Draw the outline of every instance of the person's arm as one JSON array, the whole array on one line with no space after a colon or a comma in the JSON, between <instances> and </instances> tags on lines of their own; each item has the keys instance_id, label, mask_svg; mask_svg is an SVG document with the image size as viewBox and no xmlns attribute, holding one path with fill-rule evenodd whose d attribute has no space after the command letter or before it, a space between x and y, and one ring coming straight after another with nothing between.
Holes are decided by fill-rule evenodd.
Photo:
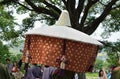
<instances>
[{"instance_id":1,"label":"person's arm","mask_svg":"<svg viewBox=\"0 0 120 79\"><path fill-rule=\"evenodd\" d=\"M103 69L102 68L103 72L103 75L104 79L107 79L106 71Z\"/></svg>"}]
</instances>

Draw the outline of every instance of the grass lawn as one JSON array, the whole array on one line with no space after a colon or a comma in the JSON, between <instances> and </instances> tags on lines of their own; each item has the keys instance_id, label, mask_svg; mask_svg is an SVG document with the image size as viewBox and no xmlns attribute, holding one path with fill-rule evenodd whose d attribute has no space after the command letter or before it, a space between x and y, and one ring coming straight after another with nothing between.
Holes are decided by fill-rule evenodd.
<instances>
[{"instance_id":1,"label":"grass lawn","mask_svg":"<svg viewBox=\"0 0 120 79\"><path fill-rule=\"evenodd\" d=\"M86 79L97 79L98 77L98 73L86 73Z\"/></svg>"}]
</instances>

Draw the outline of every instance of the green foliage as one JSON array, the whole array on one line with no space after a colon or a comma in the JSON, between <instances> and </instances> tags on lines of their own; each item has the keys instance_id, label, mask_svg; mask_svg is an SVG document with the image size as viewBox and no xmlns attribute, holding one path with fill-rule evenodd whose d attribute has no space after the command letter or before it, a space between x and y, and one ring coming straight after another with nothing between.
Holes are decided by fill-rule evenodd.
<instances>
[{"instance_id":1,"label":"green foliage","mask_svg":"<svg viewBox=\"0 0 120 79\"><path fill-rule=\"evenodd\" d=\"M9 60L10 58L12 63L16 61L17 62L21 59L22 55L23 54L17 54L13 55L13 53L9 58Z\"/></svg>"},{"instance_id":2,"label":"green foliage","mask_svg":"<svg viewBox=\"0 0 120 79\"><path fill-rule=\"evenodd\" d=\"M7 45L3 45L2 41L1 43L0 41L0 62L5 64L6 57L7 58L11 59L12 62L17 61L19 61L21 58L22 54L17 54L17 53L13 51L11 52L9 51L9 47ZM13 52L14 52L14 53L13 54Z\"/></svg>"},{"instance_id":3,"label":"green foliage","mask_svg":"<svg viewBox=\"0 0 120 79\"><path fill-rule=\"evenodd\" d=\"M5 63L5 59L9 57L9 58L13 55L9 52L9 48L7 44L5 45L2 43L3 41L8 42L9 41L10 45L11 43L15 45L20 44L18 42L18 38L19 34L15 29L15 25L16 25L18 24L14 22L14 18L10 12L6 12L6 8L3 7L5 6L0 6L0 61L3 63Z\"/></svg>"},{"instance_id":4,"label":"green foliage","mask_svg":"<svg viewBox=\"0 0 120 79\"><path fill-rule=\"evenodd\" d=\"M103 60L97 59L95 62L94 70L98 70L102 68L104 63Z\"/></svg>"},{"instance_id":5,"label":"green foliage","mask_svg":"<svg viewBox=\"0 0 120 79\"><path fill-rule=\"evenodd\" d=\"M117 54L114 52L111 53L111 52L106 53L108 54L108 58L107 61L112 65L118 65L118 63Z\"/></svg>"},{"instance_id":6,"label":"green foliage","mask_svg":"<svg viewBox=\"0 0 120 79\"><path fill-rule=\"evenodd\" d=\"M15 5L14 3L18 1L8 0L10 1L4 0L2 0L1 2L0 0L1 4L5 4L3 5L8 4L11 6L12 6L16 5L16 12L19 14L24 14L29 12L30 17L23 19L22 23L23 22L22 26L21 24L22 28L19 30L19 33L17 31L16 34L22 33L22 32L26 31L31 28L33 28L35 21L42 21L46 22L46 23L51 25L55 23L55 18L42 14L38 15L40 14L33 12L32 8L28 7L29 5L24 1L19 2L19 1L17 2L21 4L21 6L18 6L17 3ZM53 12L59 15L57 11L53 10L51 7L44 5L46 4L45 1L46 0L33 0L32 2L38 6L46 9L49 9ZM50 0L50 2L49 0L47 4L51 3L55 6L63 7L64 6L60 4L62 4L62 1L52 0ZM16 36L15 34L15 39L16 37ZM1 23L4 24L6 23ZM43 4L44 2L45 4ZM20 35L16 35L18 36ZM12 5L11 4L12 2ZM29 9L26 9L27 8Z\"/></svg>"},{"instance_id":7,"label":"green foliage","mask_svg":"<svg viewBox=\"0 0 120 79\"><path fill-rule=\"evenodd\" d=\"M13 23L14 25L13 19L14 21L13 15L12 17L8 11L7 13L1 5L0 10L0 28L4 30L5 31L7 31L7 28L9 28L5 26L9 26L11 28L13 28ZM6 28L5 29L5 27L6 27Z\"/></svg>"},{"instance_id":8,"label":"green foliage","mask_svg":"<svg viewBox=\"0 0 120 79\"><path fill-rule=\"evenodd\" d=\"M120 47L119 49L120 45L120 42L119 41L117 42L112 43L106 42L106 43L104 47L103 46L103 51L107 52L108 58L107 57L107 62L111 65L118 65L118 59L120 56Z\"/></svg>"},{"instance_id":9,"label":"green foliage","mask_svg":"<svg viewBox=\"0 0 120 79\"><path fill-rule=\"evenodd\" d=\"M111 11L109 16L105 19L103 23L103 27L105 31L103 32L102 37L107 38L109 37L111 33L120 31L120 8L115 9L117 10L113 10Z\"/></svg>"},{"instance_id":10,"label":"green foliage","mask_svg":"<svg viewBox=\"0 0 120 79\"><path fill-rule=\"evenodd\" d=\"M44 14L41 18L47 25L51 25L55 24L55 18L45 15ZM47 20L47 21L46 22L46 20Z\"/></svg>"},{"instance_id":11,"label":"green foliage","mask_svg":"<svg viewBox=\"0 0 120 79\"><path fill-rule=\"evenodd\" d=\"M23 31L25 31L29 28L33 27L34 23L35 22L33 18L25 18L23 21Z\"/></svg>"},{"instance_id":12,"label":"green foliage","mask_svg":"<svg viewBox=\"0 0 120 79\"><path fill-rule=\"evenodd\" d=\"M19 6L21 7L17 7L19 8L16 10L18 14L23 14L28 12L28 10L27 10L23 7Z\"/></svg>"},{"instance_id":13,"label":"green foliage","mask_svg":"<svg viewBox=\"0 0 120 79\"><path fill-rule=\"evenodd\" d=\"M9 5L14 3L14 1L10 0L0 0L1 4L5 4Z\"/></svg>"},{"instance_id":14,"label":"green foliage","mask_svg":"<svg viewBox=\"0 0 120 79\"><path fill-rule=\"evenodd\" d=\"M15 29L15 28L18 24L15 22L13 21L15 20L13 16L12 17L12 13L8 11L9 12L6 12L6 8L3 7L5 6L0 6L0 39L1 41L5 41L8 42L9 40L9 43L12 42L10 43L16 45L16 40L18 42L20 37L19 37L21 32L20 31Z\"/></svg>"},{"instance_id":15,"label":"green foliage","mask_svg":"<svg viewBox=\"0 0 120 79\"><path fill-rule=\"evenodd\" d=\"M10 55L8 47L6 45L2 45L4 44L0 41L0 62L5 63L5 59L8 57L10 57Z\"/></svg>"},{"instance_id":16,"label":"green foliage","mask_svg":"<svg viewBox=\"0 0 120 79\"><path fill-rule=\"evenodd\" d=\"M77 8L79 0L77 1L75 6L73 5L69 6L70 2L73 2L68 0L65 6L65 2L60 0L48 0L50 1L44 0L30 0L29 3L27 1L11 0L1 0L0 3L1 5L2 3L4 8L5 7L7 9L6 12L13 12L14 10L19 14L23 14L28 13L29 15L29 17L23 19L20 30L18 31L13 30L15 29L10 30L13 32L10 32L6 33L5 36L6 37L4 40L7 38L6 36L11 36L6 40L9 40L11 38L16 37L14 38L21 36L18 34L24 33L22 32L29 30L27 29L33 28L35 22L38 21L44 22L49 25L53 25L61 12L61 10L67 9L71 11L73 14L69 15L71 16L74 15L74 12L72 12L74 7ZM80 15L79 21L75 22L75 20L74 21L72 24L80 22L80 19L81 21L83 16L85 17L82 19L86 19L84 23L83 28L85 25L85 27L89 25L95 20L98 18L98 15L102 14L107 4L111 2L110 0L103 1L103 0L102 1L94 3L93 6L91 1L90 1L92 6L88 5L87 5L89 1L85 1L84 5L80 5L84 7L81 13L85 14L84 15ZM101 35L105 38L106 38L111 35L109 33L117 31L119 31L120 27L119 29L120 22L119 18L119 8L115 8L114 10L111 10L110 15L105 19L103 23L103 27L105 28L105 32ZM5 28L6 27L5 22L6 22L10 25L14 26L14 21L13 20L6 19L12 23L11 25L9 22L5 21L2 23L0 24L4 24ZM116 3L113 7L119 6L120 2L120 1L116 1ZM85 11L84 9L88 6L90 6L88 12L84 13ZM13 6L17 7L12 9L9 7L15 7ZM77 12L80 12L76 10L75 12L77 16ZM14 33L15 35L12 37L11 37ZM75 19L76 18L70 17L74 19ZM12 27L8 27L6 28L10 28ZM12 33L10 35L8 33ZM7 8L6 6L7 4ZM75 15L74 17L76 17ZM70 21L72 22L72 20ZM83 31L82 29L81 31ZM1 38L3 38L2 36ZM76 28L76 25L75 26Z\"/></svg>"}]
</instances>

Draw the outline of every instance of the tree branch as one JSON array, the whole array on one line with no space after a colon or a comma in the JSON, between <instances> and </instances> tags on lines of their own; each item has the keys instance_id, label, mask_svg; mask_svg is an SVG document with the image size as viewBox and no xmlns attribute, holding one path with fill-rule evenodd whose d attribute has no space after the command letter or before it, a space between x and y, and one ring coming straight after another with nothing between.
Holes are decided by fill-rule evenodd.
<instances>
[{"instance_id":1,"label":"tree branch","mask_svg":"<svg viewBox=\"0 0 120 79\"><path fill-rule=\"evenodd\" d=\"M3 5L8 4L14 2L11 0L2 0L1 2L0 0L0 4Z\"/></svg>"},{"instance_id":2,"label":"tree branch","mask_svg":"<svg viewBox=\"0 0 120 79\"><path fill-rule=\"evenodd\" d=\"M62 0L65 6L67 6L67 2L64 0Z\"/></svg>"},{"instance_id":3,"label":"tree branch","mask_svg":"<svg viewBox=\"0 0 120 79\"><path fill-rule=\"evenodd\" d=\"M104 6L107 6L105 4L99 1L98 2Z\"/></svg>"},{"instance_id":4,"label":"tree branch","mask_svg":"<svg viewBox=\"0 0 120 79\"><path fill-rule=\"evenodd\" d=\"M33 10L24 5L19 2L15 0L13 0L21 6L31 11L33 11Z\"/></svg>"},{"instance_id":5,"label":"tree branch","mask_svg":"<svg viewBox=\"0 0 120 79\"><path fill-rule=\"evenodd\" d=\"M28 3L29 7L30 5L32 9L33 8L38 14L40 12L41 14L42 10L40 10L39 9L36 5L29 0L24 0ZM39 11L37 11L38 9Z\"/></svg>"},{"instance_id":6,"label":"tree branch","mask_svg":"<svg viewBox=\"0 0 120 79\"><path fill-rule=\"evenodd\" d=\"M25 0L33 9L36 13L40 14L43 13L51 16L55 18L56 19L60 18L59 17L59 15L54 12L43 7L38 7L33 3L29 0Z\"/></svg>"},{"instance_id":7,"label":"tree branch","mask_svg":"<svg viewBox=\"0 0 120 79\"><path fill-rule=\"evenodd\" d=\"M78 15L77 19L79 22L79 19L83 9L85 0L79 0L78 6L76 10L77 15Z\"/></svg>"},{"instance_id":8,"label":"tree branch","mask_svg":"<svg viewBox=\"0 0 120 79\"><path fill-rule=\"evenodd\" d=\"M77 8L76 7L75 12L76 16L74 16L76 19L76 23L77 21L75 29L81 29L81 27L79 25L79 20L84 7L84 4L85 0L79 0Z\"/></svg>"},{"instance_id":9,"label":"tree branch","mask_svg":"<svg viewBox=\"0 0 120 79\"><path fill-rule=\"evenodd\" d=\"M67 7L66 5L67 10L72 12L73 11L75 10L75 0L67 0Z\"/></svg>"},{"instance_id":10,"label":"tree branch","mask_svg":"<svg viewBox=\"0 0 120 79\"><path fill-rule=\"evenodd\" d=\"M91 34L96 30L98 26L106 17L112 9L112 6L119 0L113 0L107 4L104 10L101 15L88 25L89 26L84 27L84 32L90 35Z\"/></svg>"},{"instance_id":11,"label":"tree branch","mask_svg":"<svg viewBox=\"0 0 120 79\"><path fill-rule=\"evenodd\" d=\"M51 4L46 1L42 2L48 7L53 9L60 14L61 12L61 10L55 6Z\"/></svg>"},{"instance_id":12,"label":"tree branch","mask_svg":"<svg viewBox=\"0 0 120 79\"><path fill-rule=\"evenodd\" d=\"M81 20L80 25L81 30L84 30L81 28L83 28L85 20L86 20L89 10L91 7L91 6L95 4L98 0L93 0L95 1L88 0L88 3L85 8L84 13L84 14Z\"/></svg>"},{"instance_id":13,"label":"tree branch","mask_svg":"<svg viewBox=\"0 0 120 79\"><path fill-rule=\"evenodd\" d=\"M75 14L75 0L67 0L67 6L66 7L69 13L70 17L71 24L72 26L75 25L76 21L75 23L75 16L74 18Z\"/></svg>"}]
</instances>

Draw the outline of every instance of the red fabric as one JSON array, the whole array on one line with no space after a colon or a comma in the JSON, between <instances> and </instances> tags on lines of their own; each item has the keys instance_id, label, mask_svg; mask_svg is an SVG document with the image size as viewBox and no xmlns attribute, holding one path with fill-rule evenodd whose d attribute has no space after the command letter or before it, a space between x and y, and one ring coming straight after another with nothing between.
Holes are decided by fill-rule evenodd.
<instances>
[{"instance_id":1,"label":"red fabric","mask_svg":"<svg viewBox=\"0 0 120 79\"><path fill-rule=\"evenodd\" d=\"M112 70L117 70L115 71L119 70L119 67L116 67Z\"/></svg>"},{"instance_id":2,"label":"red fabric","mask_svg":"<svg viewBox=\"0 0 120 79\"><path fill-rule=\"evenodd\" d=\"M13 67L12 70L12 72L17 72L18 70L18 68L17 67Z\"/></svg>"}]
</instances>

